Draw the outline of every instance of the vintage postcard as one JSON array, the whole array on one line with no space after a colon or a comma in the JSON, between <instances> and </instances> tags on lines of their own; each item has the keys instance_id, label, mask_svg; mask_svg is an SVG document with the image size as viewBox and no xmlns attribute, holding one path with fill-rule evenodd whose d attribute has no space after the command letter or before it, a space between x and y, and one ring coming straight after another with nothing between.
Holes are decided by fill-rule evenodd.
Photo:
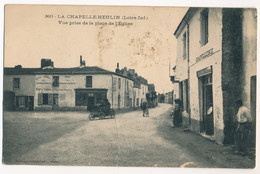
<instances>
[{"instance_id":1,"label":"vintage postcard","mask_svg":"<svg viewBox=\"0 0 260 174\"><path fill-rule=\"evenodd\" d=\"M3 143L2 164L7 165L82 166L130 167L213 168L242 168L251 169L256 167L256 138L257 50L257 8L167 7L60 5L24 5L6 4L4 12L4 52L3 85Z\"/></svg>"}]
</instances>

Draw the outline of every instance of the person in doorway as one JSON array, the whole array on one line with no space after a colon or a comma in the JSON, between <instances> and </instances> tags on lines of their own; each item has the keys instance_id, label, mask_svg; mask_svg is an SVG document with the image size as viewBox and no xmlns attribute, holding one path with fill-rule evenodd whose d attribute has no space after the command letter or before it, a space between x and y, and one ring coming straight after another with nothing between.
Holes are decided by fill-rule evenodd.
<instances>
[{"instance_id":1,"label":"person in doorway","mask_svg":"<svg viewBox=\"0 0 260 174\"><path fill-rule=\"evenodd\" d=\"M250 124L252 121L252 117L249 110L246 106L243 106L242 100L237 100L236 103L236 105L238 109L238 111L236 115L236 128L235 145L236 149L235 153L240 153L243 155L248 155L248 146L249 136Z\"/></svg>"}]
</instances>

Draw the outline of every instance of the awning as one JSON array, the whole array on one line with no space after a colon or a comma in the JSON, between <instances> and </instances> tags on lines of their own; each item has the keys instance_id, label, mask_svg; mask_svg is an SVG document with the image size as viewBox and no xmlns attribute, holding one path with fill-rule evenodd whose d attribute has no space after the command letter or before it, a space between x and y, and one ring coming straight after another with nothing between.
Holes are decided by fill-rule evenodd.
<instances>
[{"instance_id":1,"label":"awning","mask_svg":"<svg viewBox=\"0 0 260 174\"><path fill-rule=\"evenodd\" d=\"M205 68L199 71L197 71L197 77L201 77L212 73L212 66Z\"/></svg>"}]
</instances>

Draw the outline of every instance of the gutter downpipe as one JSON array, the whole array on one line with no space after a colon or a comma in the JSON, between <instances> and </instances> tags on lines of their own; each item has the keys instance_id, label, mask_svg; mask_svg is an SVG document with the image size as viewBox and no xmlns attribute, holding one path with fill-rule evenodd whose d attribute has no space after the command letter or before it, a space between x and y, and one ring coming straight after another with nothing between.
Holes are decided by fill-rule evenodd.
<instances>
[{"instance_id":1,"label":"gutter downpipe","mask_svg":"<svg viewBox=\"0 0 260 174\"><path fill-rule=\"evenodd\" d=\"M189 67L190 61L190 57L189 42L189 24L187 20L188 19L184 19L184 20L187 25L187 56L188 72L188 107L189 123L189 127L191 126L191 122L190 107L190 65Z\"/></svg>"}]
</instances>

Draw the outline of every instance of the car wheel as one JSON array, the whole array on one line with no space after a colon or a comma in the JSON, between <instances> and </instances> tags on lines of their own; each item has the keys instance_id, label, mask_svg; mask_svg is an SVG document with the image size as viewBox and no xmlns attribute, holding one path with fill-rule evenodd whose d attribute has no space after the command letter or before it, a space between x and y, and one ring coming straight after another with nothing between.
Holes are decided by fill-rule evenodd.
<instances>
[{"instance_id":1,"label":"car wheel","mask_svg":"<svg viewBox=\"0 0 260 174\"><path fill-rule=\"evenodd\" d=\"M99 119L104 119L105 118L105 114L102 112L100 112L99 115Z\"/></svg>"}]
</instances>

